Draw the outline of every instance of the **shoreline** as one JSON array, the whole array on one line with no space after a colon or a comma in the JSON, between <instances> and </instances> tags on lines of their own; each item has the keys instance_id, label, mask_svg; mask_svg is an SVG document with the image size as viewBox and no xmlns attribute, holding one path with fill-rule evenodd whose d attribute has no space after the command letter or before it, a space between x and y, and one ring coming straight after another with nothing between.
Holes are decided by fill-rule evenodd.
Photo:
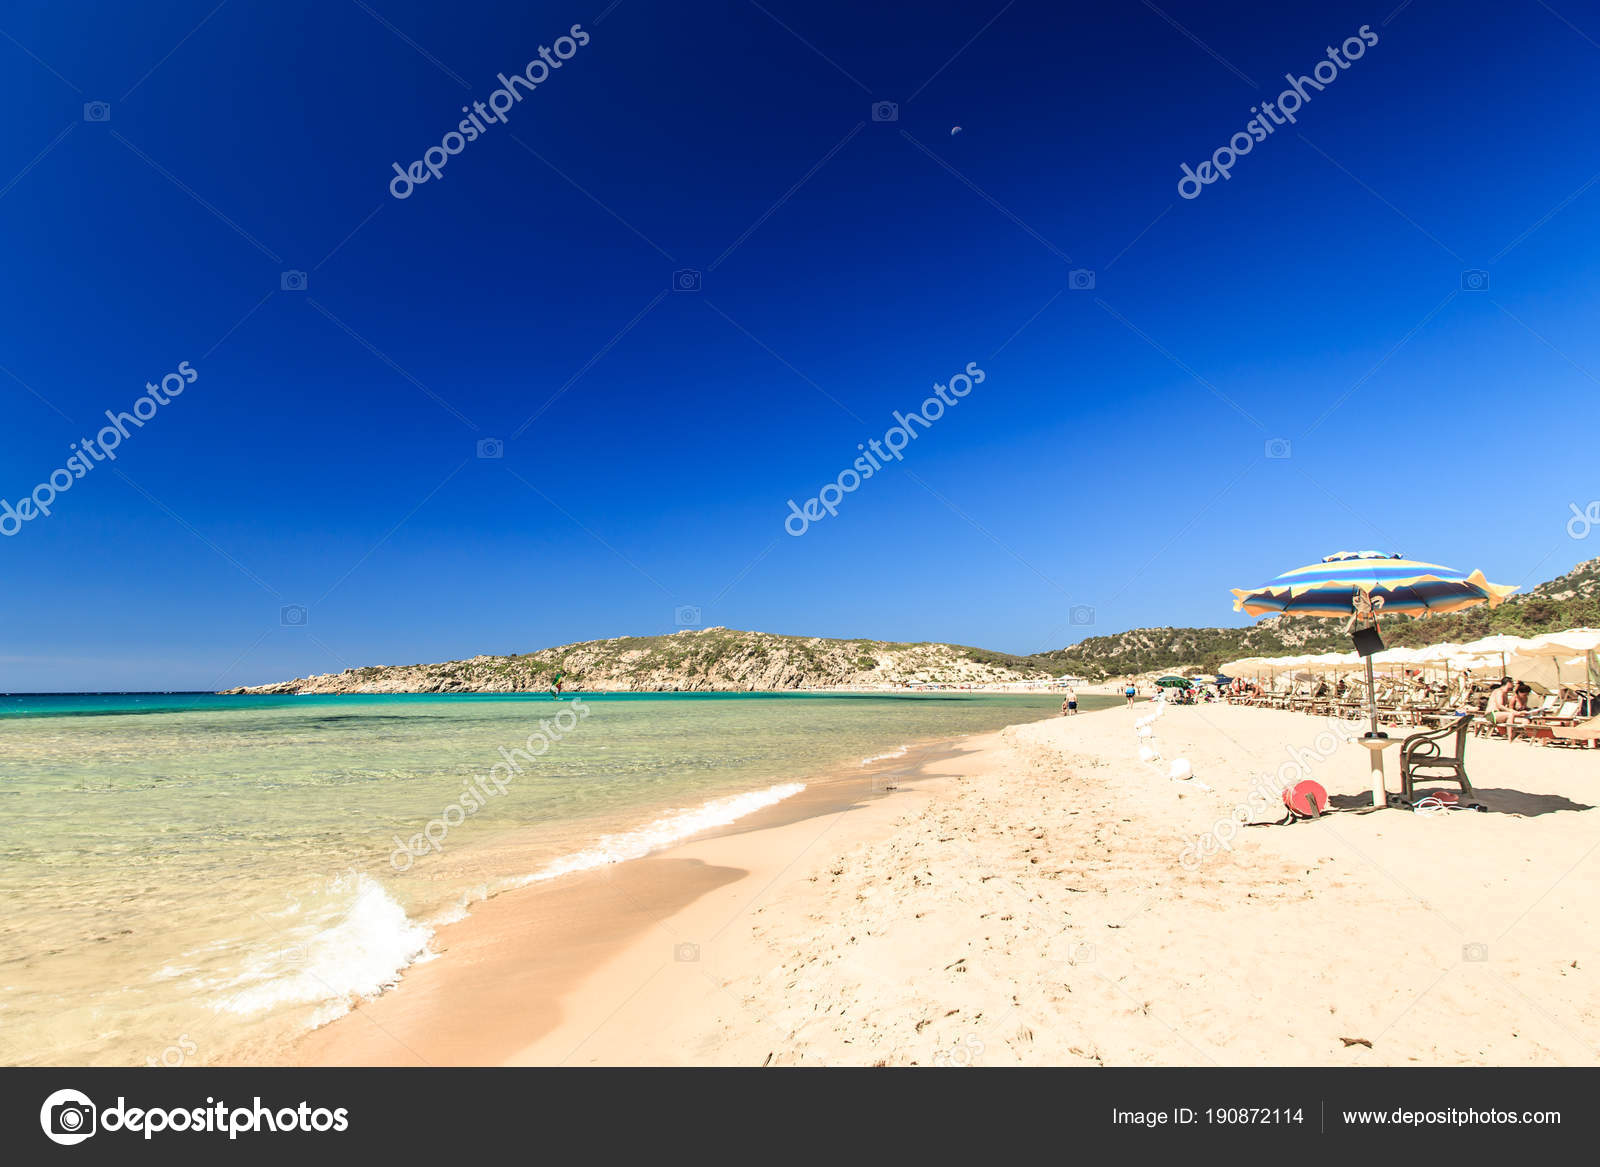
<instances>
[{"instance_id":1,"label":"shoreline","mask_svg":"<svg viewBox=\"0 0 1600 1167\"><path fill-rule=\"evenodd\" d=\"M1134 724L1150 707L1044 719L953 740L938 755L910 758L885 794L799 816L782 804L648 858L497 897L438 934L440 957L409 969L398 987L305 1037L289 1053L293 1064L698 1065L1595 1065L1600 1047L1600 996L1590 938L1600 930L1600 860L1593 859L1598 791L1588 753L1472 739L1473 781L1492 813L1360 812L1367 753L1352 743L1316 754L1326 721L1278 711L1210 705L1170 707L1157 725L1164 758L1186 757L1209 791L1140 762ZM1269 822L1278 814L1249 802L1252 782L1296 754L1343 810L1294 827L1239 827L1239 818Z\"/></svg>"},{"instance_id":2,"label":"shoreline","mask_svg":"<svg viewBox=\"0 0 1600 1167\"><path fill-rule=\"evenodd\" d=\"M868 834L879 827L892 798L938 776L928 770L974 752L1006 730L904 744L893 754L815 775L797 794L652 854L500 892L473 905L468 916L436 928L430 956L403 969L397 985L299 1038L286 1052L261 1051L260 1064L321 1065L546 1065L559 1049L576 1013L580 1029L588 1007L562 1008L567 998L604 997L618 984L666 963L692 965L702 976L712 961L696 937L696 903L718 892L715 907L746 903L810 849L808 824L815 824L815 841L834 833L845 820ZM516 1016L515 1025L506 1025L505 1011Z\"/></svg>"}]
</instances>

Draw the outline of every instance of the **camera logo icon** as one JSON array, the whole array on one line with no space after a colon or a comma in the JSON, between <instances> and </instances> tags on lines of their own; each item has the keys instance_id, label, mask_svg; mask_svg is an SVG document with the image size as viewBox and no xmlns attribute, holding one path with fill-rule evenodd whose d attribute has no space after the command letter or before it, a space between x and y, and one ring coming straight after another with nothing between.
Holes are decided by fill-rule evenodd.
<instances>
[{"instance_id":1,"label":"camera logo icon","mask_svg":"<svg viewBox=\"0 0 1600 1167\"><path fill-rule=\"evenodd\" d=\"M94 1103L83 1093L70 1089L61 1089L50 1094L41 1106L40 1117L41 1127L48 1138L59 1145L77 1145L97 1132L97 1110Z\"/></svg>"},{"instance_id":2,"label":"camera logo icon","mask_svg":"<svg viewBox=\"0 0 1600 1167\"><path fill-rule=\"evenodd\" d=\"M1469 943L1463 946L1462 959L1466 962L1486 962L1488 958L1488 949L1486 944L1480 943Z\"/></svg>"},{"instance_id":3,"label":"camera logo icon","mask_svg":"<svg viewBox=\"0 0 1600 1167\"><path fill-rule=\"evenodd\" d=\"M698 944L685 942L675 945L673 951L675 962L686 963L698 962L700 958L700 948Z\"/></svg>"},{"instance_id":4,"label":"camera logo icon","mask_svg":"<svg viewBox=\"0 0 1600 1167\"><path fill-rule=\"evenodd\" d=\"M874 122L898 122L898 104L893 102L880 101L872 104L871 109L871 117Z\"/></svg>"},{"instance_id":5,"label":"camera logo icon","mask_svg":"<svg viewBox=\"0 0 1600 1167\"><path fill-rule=\"evenodd\" d=\"M1266 441L1264 451L1266 458L1279 460L1288 459L1292 456L1292 445L1289 439L1281 438L1274 438Z\"/></svg>"},{"instance_id":6,"label":"camera logo icon","mask_svg":"<svg viewBox=\"0 0 1600 1167\"><path fill-rule=\"evenodd\" d=\"M289 292L303 292L307 290L307 275L304 271L294 270L288 270L281 273L280 286L282 291Z\"/></svg>"},{"instance_id":7,"label":"camera logo icon","mask_svg":"<svg viewBox=\"0 0 1600 1167\"><path fill-rule=\"evenodd\" d=\"M1069 616L1070 624L1074 626L1092 626L1095 622L1095 607L1088 605L1075 605L1070 610Z\"/></svg>"},{"instance_id":8,"label":"camera logo icon","mask_svg":"<svg viewBox=\"0 0 1600 1167\"><path fill-rule=\"evenodd\" d=\"M84 104L84 121L94 123L103 123L111 120L111 103L100 101L91 101Z\"/></svg>"},{"instance_id":9,"label":"camera logo icon","mask_svg":"<svg viewBox=\"0 0 1600 1167\"><path fill-rule=\"evenodd\" d=\"M1469 269L1462 272L1461 277L1461 289L1467 291L1483 291L1488 290L1490 283L1490 275L1486 270L1478 269Z\"/></svg>"},{"instance_id":10,"label":"camera logo icon","mask_svg":"<svg viewBox=\"0 0 1600 1167\"><path fill-rule=\"evenodd\" d=\"M502 459L504 452L504 443L502 439L494 438L484 438L477 441L476 446L477 458L482 459Z\"/></svg>"},{"instance_id":11,"label":"camera logo icon","mask_svg":"<svg viewBox=\"0 0 1600 1167\"><path fill-rule=\"evenodd\" d=\"M671 285L672 290L676 292L699 292L702 288L702 273L694 269L682 269L673 273Z\"/></svg>"},{"instance_id":12,"label":"camera logo icon","mask_svg":"<svg viewBox=\"0 0 1600 1167\"><path fill-rule=\"evenodd\" d=\"M702 609L696 605L679 605L674 612L674 621L680 627L699 627L702 623Z\"/></svg>"},{"instance_id":13,"label":"camera logo icon","mask_svg":"<svg viewBox=\"0 0 1600 1167\"><path fill-rule=\"evenodd\" d=\"M165 1048L159 1056L146 1057L146 1066L152 1068L178 1068L184 1065L188 1059L196 1054L198 1046L186 1033L180 1035L178 1042Z\"/></svg>"},{"instance_id":14,"label":"camera logo icon","mask_svg":"<svg viewBox=\"0 0 1600 1167\"><path fill-rule=\"evenodd\" d=\"M962 1068L972 1066L985 1051L986 1046L978 1035L970 1034L963 1038L961 1044L936 1051L931 1062L935 1066L945 1068Z\"/></svg>"},{"instance_id":15,"label":"camera logo icon","mask_svg":"<svg viewBox=\"0 0 1600 1167\"><path fill-rule=\"evenodd\" d=\"M285 627L304 627L307 623L308 611L304 605L292 604L283 606L280 610L280 624Z\"/></svg>"},{"instance_id":16,"label":"camera logo icon","mask_svg":"<svg viewBox=\"0 0 1600 1167\"><path fill-rule=\"evenodd\" d=\"M1068 280L1070 290L1093 290L1096 286L1096 271L1089 269L1074 269L1069 272Z\"/></svg>"}]
</instances>

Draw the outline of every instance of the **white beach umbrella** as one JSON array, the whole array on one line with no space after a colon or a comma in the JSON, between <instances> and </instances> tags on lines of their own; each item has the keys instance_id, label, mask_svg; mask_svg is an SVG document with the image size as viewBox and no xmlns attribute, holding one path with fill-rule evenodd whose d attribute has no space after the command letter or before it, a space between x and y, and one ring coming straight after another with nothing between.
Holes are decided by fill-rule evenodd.
<instances>
[{"instance_id":1,"label":"white beach umbrella","mask_svg":"<svg viewBox=\"0 0 1600 1167\"><path fill-rule=\"evenodd\" d=\"M1269 679L1269 686L1275 690L1279 676L1286 676L1293 680L1293 671L1305 657L1288 654L1271 658L1265 658L1261 663L1268 669Z\"/></svg>"},{"instance_id":2,"label":"white beach umbrella","mask_svg":"<svg viewBox=\"0 0 1600 1167\"><path fill-rule=\"evenodd\" d=\"M1375 670L1403 676L1413 667L1418 664L1417 650L1403 646L1398 646L1375 653L1371 659Z\"/></svg>"},{"instance_id":3,"label":"white beach umbrella","mask_svg":"<svg viewBox=\"0 0 1600 1167\"><path fill-rule=\"evenodd\" d=\"M1506 674L1519 681L1535 683L1548 688L1559 688L1561 681L1560 654L1547 655L1523 653L1515 653L1508 658L1505 666Z\"/></svg>"},{"instance_id":4,"label":"white beach umbrella","mask_svg":"<svg viewBox=\"0 0 1600 1167\"><path fill-rule=\"evenodd\" d=\"M1447 682L1452 659L1464 652L1461 645L1449 642L1442 642L1437 644L1420 647L1414 650L1414 663L1423 668L1445 668Z\"/></svg>"},{"instance_id":5,"label":"white beach umbrella","mask_svg":"<svg viewBox=\"0 0 1600 1167\"><path fill-rule=\"evenodd\" d=\"M1442 642L1437 644L1422 646L1413 650L1415 663L1422 665L1442 665L1452 657L1462 652L1462 645L1450 642Z\"/></svg>"},{"instance_id":6,"label":"white beach umbrella","mask_svg":"<svg viewBox=\"0 0 1600 1167\"><path fill-rule=\"evenodd\" d=\"M1372 659L1375 667L1384 665L1399 666L1413 666L1419 663L1418 656L1418 650L1404 646L1396 646L1384 650L1373 655Z\"/></svg>"},{"instance_id":7,"label":"white beach umbrella","mask_svg":"<svg viewBox=\"0 0 1600 1167\"><path fill-rule=\"evenodd\" d=\"M1547 633L1531 638L1528 642L1529 649L1541 651L1552 649L1567 654L1583 654L1600 651L1600 629L1580 628L1561 632Z\"/></svg>"},{"instance_id":8,"label":"white beach umbrella","mask_svg":"<svg viewBox=\"0 0 1600 1167\"><path fill-rule=\"evenodd\" d=\"M1331 673L1341 673L1365 668L1365 661L1358 653L1352 652L1332 652L1324 654L1316 658L1319 665L1325 668Z\"/></svg>"},{"instance_id":9,"label":"white beach umbrella","mask_svg":"<svg viewBox=\"0 0 1600 1167\"><path fill-rule=\"evenodd\" d=\"M1468 643L1462 646L1465 652L1480 654L1500 653L1502 672L1505 672L1506 658L1529 642L1524 638L1507 634L1494 634Z\"/></svg>"},{"instance_id":10,"label":"white beach umbrella","mask_svg":"<svg viewBox=\"0 0 1600 1167\"><path fill-rule=\"evenodd\" d=\"M1569 666L1578 669L1584 677L1582 684L1592 692L1600 690L1600 653L1591 652L1573 658L1565 663Z\"/></svg>"},{"instance_id":11,"label":"white beach umbrella","mask_svg":"<svg viewBox=\"0 0 1600 1167\"><path fill-rule=\"evenodd\" d=\"M1488 655L1463 652L1449 659L1448 665L1459 672L1473 672L1486 671L1503 666L1502 658L1497 655Z\"/></svg>"},{"instance_id":12,"label":"white beach umbrella","mask_svg":"<svg viewBox=\"0 0 1600 1167\"><path fill-rule=\"evenodd\" d=\"M1561 670L1563 661L1567 661L1570 667L1572 653L1580 653L1579 661L1600 646L1600 629L1576 629L1563 632L1549 633L1528 639L1510 658L1507 665L1507 672L1519 680L1535 682L1559 689L1562 683Z\"/></svg>"},{"instance_id":13,"label":"white beach umbrella","mask_svg":"<svg viewBox=\"0 0 1600 1167\"><path fill-rule=\"evenodd\" d=\"M1292 659L1296 680L1307 680L1320 678L1362 667L1361 658L1353 653L1329 653L1314 654Z\"/></svg>"}]
</instances>

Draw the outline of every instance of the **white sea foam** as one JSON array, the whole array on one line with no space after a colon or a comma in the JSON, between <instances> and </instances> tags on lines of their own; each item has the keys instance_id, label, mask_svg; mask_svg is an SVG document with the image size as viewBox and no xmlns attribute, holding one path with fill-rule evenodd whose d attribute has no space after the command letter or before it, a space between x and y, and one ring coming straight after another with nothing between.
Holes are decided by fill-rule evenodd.
<instances>
[{"instance_id":1,"label":"white sea foam","mask_svg":"<svg viewBox=\"0 0 1600 1167\"><path fill-rule=\"evenodd\" d=\"M897 750L890 752L861 759L860 765L864 767L875 762L902 757L908 752L908 745L902 745Z\"/></svg>"},{"instance_id":2,"label":"white sea foam","mask_svg":"<svg viewBox=\"0 0 1600 1167\"><path fill-rule=\"evenodd\" d=\"M216 1011L250 1016L288 1005L321 1003L314 1025L319 1024L344 1011L355 998L372 997L396 983L402 970L425 954L433 930L409 917L376 879L357 872L333 881L320 903L274 945L259 947L240 973L222 985L211 1003Z\"/></svg>"},{"instance_id":3,"label":"white sea foam","mask_svg":"<svg viewBox=\"0 0 1600 1167\"><path fill-rule=\"evenodd\" d=\"M804 783L786 783L755 791L711 800L696 808L676 810L641 828L620 834L603 836L594 847L559 858L534 874L516 881L512 886L524 886L563 875L643 857L700 832L727 825L756 811L775 804L803 791Z\"/></svg>"},{"instance_id":4,"label":"white sea foam","mask_svg":"<svg viewBox=\"0 0 1600 1167\"><path fill-rule=\"evenodd\" d=\"M405 968L434 957L428 946L436 927L465 918L470 904L505 890L648 855L693 835L728 824L804 791L804 783L788 783L708 801L698 807L678 809L639 829L600 838L593 847L555 859L534 874L465 893L459 903L438 911L426 923L413 920L376 879L356 872L336 880L307 907L297 902L293 915L297 917L271 945L260 945L237 974L225 979L195 980L190 987L210 991L213 1010L243 1016L257 1015L288 1006L316 1006L307 1023L314 1029L345 1014L356 999L373 997L396 984Z\"/></svg>"}]
</instances>

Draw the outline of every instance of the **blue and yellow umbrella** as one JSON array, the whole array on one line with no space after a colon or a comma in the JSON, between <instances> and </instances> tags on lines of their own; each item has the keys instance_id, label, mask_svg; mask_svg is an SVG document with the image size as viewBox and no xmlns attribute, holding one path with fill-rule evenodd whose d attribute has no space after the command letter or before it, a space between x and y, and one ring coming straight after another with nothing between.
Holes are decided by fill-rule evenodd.
<instances>
[{"instance_id":1,"label":"blue and yellow umbrella","mask_svg":"<svg viewBox=\"0 0 1600 1167\"><path fill-rule=\"evenodd\" d=\"M1372 551L1340 552L1317 563L1293 569L1258 587L1233 590L1235 611L1243 610L1255 617L1267 614L1308 615L1349 619L1349 629L1359 624L1375 624L1380 612L1395 612L1411 616L1451 612L1486 603L1495 608L1517 589L1513 586L1489 583L1480 570L1465 574L1455 569ZM1367 737L1380 739L1370 656L1366 658L1368 704L1371 729Z\"/></svg>"},{"instance_id":2,"label":"blue and yellow umbrella","mask_svg":"<svg viewBox=\"0 0 1600 1167\"><path fill-rule=\"evenodd\" d=\"M1232 589L1234 608L1258 617L1271 612L1349 618L1357 611L1357 596L1366 595L1380 610L1415 616L1456 611L1483 603L1498 607L1517 587L1489 583L1480 571L1465 573L1451 568L1371 551L1341 552L1314 564L1293 569L1254 589Z\"/></svg>"}]
</instances>

